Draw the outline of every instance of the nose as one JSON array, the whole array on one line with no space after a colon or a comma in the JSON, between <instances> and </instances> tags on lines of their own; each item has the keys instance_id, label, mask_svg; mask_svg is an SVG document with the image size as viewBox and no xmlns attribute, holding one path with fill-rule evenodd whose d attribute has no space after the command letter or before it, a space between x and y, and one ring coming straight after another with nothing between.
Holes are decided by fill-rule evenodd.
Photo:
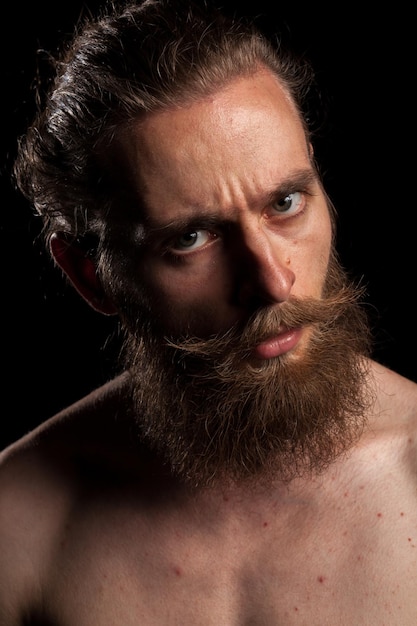
<instances>
[{"instance_id":1,"label":"nose","mask_svg":"<svg viewBox=\"0 0 417 626\"><path fill-rule=\"evenodd\" d=\"M285 243L277 241L277 237L269 234L260 227L241 234L236 262L237 276L237 300L239 305L253 311L263 306L282 303L288 299L295 281L295 275L289 264L290 262Z\"/></svg>"}]
</instances>

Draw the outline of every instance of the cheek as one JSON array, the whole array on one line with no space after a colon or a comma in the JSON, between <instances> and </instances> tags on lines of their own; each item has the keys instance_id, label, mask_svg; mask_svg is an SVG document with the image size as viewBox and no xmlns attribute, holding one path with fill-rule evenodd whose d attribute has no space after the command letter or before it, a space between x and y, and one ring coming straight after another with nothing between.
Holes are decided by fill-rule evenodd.
<instances>
[{"instance_id":1,"label":"cheek","mask_svg":"<svg viewBox=\"0 0 417 626\"><path fill-rule=\"evenodd\" d=\"M197 265L190 269L184 264L176 266L163 266L144 269L143 278L150 305L152 311L167 331L177 332L188 328L198 333L212 332L219 324L219 318L224 315L223 304L228 301L227 291L228 287L225 272L218 272L218 262L213 262L203 268Z\"/></svg>"},{"instance_id":2,"label":"cheek","mask_svg":"<svg viewBox=\"0 0 417 626\"><path fill-rule=\"evenodd\" d=\"M316 243L314 256L315 270L320 280L320 285L322 288L326 278L333 242L332 226L329 218L324 220L316 236Z\"/></svg>"},{"instance_id":3,"label":"cheek","mask_svg":"<svg viewBox=\"0 0 417 626\"><path fill-rule=\"evenodd\" d=\"M327 207L322 207L321 212L312 230L310 239L312 248L317 250L317 254L323 259L328 259L332 243L332 222Z\"/></svg>"},{"instance_id":4,"label":"cheek","mask_svg":"<svg viewBox=\"0 0 417 626\"><path fill-rule=\"evenodd\" d=\"M293 241L293 254L291 260L291 265L296 276L296 280L294 286L294 295L312 295L316 297L320 295L326 278L332 245L332 229L329 217L325 217L316 223L314 230L307 237L302 240Z\"/></svg>"},{"instance_id":5,"label":"cheek","mask_svg":"<svg viewBox=\"0 0 417 626\"><path fill-rule=\"evenodd\" d=\"M326 210L326 215L322 225L319 230L318 239L321 244L321 251L320 258L322 262L325 269L327 269L329 262L331 252L333 248L333 228L330 216Z\"/></svg>"}]
</instances>

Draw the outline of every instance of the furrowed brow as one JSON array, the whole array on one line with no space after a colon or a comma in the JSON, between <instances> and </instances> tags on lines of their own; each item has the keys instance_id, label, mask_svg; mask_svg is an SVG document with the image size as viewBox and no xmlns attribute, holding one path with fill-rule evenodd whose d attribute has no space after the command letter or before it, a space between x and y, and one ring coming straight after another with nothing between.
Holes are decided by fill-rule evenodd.
<instances>
[{"instance_id":1,"label":"furrowed brow","mask_svg":"<svg viewBox=\"0 0 417 626\"><path fill-rule=\"evenodd\" d=\"M230 221L222 219L219 215L212 212L199 212L198 215L194 214L187 216L180 216L166 223L158 223L149 221L145 222L144 237L145 242L149 242L156 239L166 239L182 233L196 229L213 229L225 224Z\"/></svg>"},{"instance_id":2,"label":"furrowed brow","mask_svg":"<svg viewBox=\"0 0 417 626\"><path fill-rule=\"evenodd\" d=\"M268 193L263 204L267 205L284 197L287 195L296 191L303 191L307 192L320 181L317 172L313 169L307 169L305 170L301 170L280 182L273 191Z\"/></svg>"},{"instance_id":3,"label":"furrowed brow","mask_svg":"<svg viewBox=\"0 0 417 626\"><path fill-rule=\"evenodd\" d=\"M222 211L205 210L200 207L190 210L189 214L179 215L166 223L155 220L147 219L144 224L144 242L150 242L157 239L167 238L195 229L213 229L224 228L234 223L232 218L227 217ZM283 180L271 191L266 193L263 197L257 198L255 204L265 206L276 201L281 199L287 195L298 190L307 192L315 184L319 181L318 175L314 169L308 169L300 170Z\"/></svg>"}]
</instances>

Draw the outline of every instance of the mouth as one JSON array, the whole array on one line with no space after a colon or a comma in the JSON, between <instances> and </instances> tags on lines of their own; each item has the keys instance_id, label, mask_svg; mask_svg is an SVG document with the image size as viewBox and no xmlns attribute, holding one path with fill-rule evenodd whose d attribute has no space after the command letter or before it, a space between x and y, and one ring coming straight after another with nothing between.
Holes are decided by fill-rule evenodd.
<instances>
[{"instance_id":1,"label":"mouth","mask_svg":"<svg viewBox=\"0 0 417 626\"><path fill-rule=\"evenodd\" d=\"M302 330L301 326L296 328L284 329L283 331L275 335L269 337L255 346L252 352L253 356L258 359L264 360L278 357L287 353L294 349L298 344L302 335Z\"/></svg>"}]
</instances>

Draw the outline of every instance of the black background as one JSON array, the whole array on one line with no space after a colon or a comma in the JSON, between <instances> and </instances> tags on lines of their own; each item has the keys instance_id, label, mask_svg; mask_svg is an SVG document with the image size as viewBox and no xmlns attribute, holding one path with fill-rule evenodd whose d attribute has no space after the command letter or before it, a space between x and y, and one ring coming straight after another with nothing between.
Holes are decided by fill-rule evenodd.
<instances>
[{"instance_id":1,"label":"black background","mask_svg":"<svg viewBox=\"0 0 417 626\"><path fill-rule=\"evenodd\" d=\"M340 3L328 5L263 2L239 4L239 10L264 14L269 29L278 24L278 14L293 45L312 59L329 108L325 128L315 147L323 165L326 185L339 213L339 248L344 265L368 284L368 302L375 325L375 357L386 365L417 381L415 314L416 258L415 227L415 103L414 88L416 77L412 9L386 3L375 11L369 11L366 7ZM45 66L46 53L36 54L37 49L54 52L61 41L69 36L82 11L94 10L101 4L96 0L84 3L79 0L54 2L40 1L29 3L12 3L2 8L1 69L2 90L0 183L1 201L0 226L2 320L1 325L2 396L0 426L0 448L102 382L113 373L112 362L116 350L107 338L115 331L115 321L93 312L65 282L36 242L39 226L26 203L14 190L10 180L10 170L16 150L16 141L33 115L34 107L33 81L38 65Z\"/></svg>"}]
</instances>

